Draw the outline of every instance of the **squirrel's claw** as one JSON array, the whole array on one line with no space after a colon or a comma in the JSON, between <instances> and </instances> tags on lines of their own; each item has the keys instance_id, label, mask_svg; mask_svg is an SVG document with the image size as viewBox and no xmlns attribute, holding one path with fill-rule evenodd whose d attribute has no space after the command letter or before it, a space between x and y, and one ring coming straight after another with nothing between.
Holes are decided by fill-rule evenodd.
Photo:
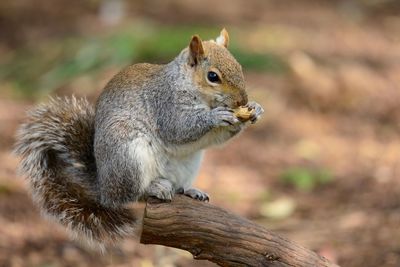
<instances>
[{"instance_id":1,"label":"squirrel's claw","mask_svg":"<svg viewBox=\"0 0 400 267\"><path fill-rule=\"evenodd\" d=\"M257 122L261 117L261 116L264 112L264 110L261 106L261 105L254 101L251 101L245 106L251 108L255 110L254 115L251 117L250 122L253 124Z\"/></svg>"},{"instance_id":2,"label":"squirrel's claw","mask_svg":"<svg viewBox=\"0 0 400 267\"><path fill-rule=\"evenodd\" d=\"M234 112L232 109L225 107L218 107L212 110L211 109L211 113L214 123L217 127L222 126L228 126L235 125L241 122L239 120L234 114Z\"/></svg>"},{"instance_id":3,"label":"squirrel's claw","mask_svg":"<svg viewBox=\"0 0 400 267\"><path fill-rule=\"evenodd\" d=\"M202 201L207 202L209 201L209 197L208 194L203 192L199 190L194 188L189 188L191 189L184 190L184 192L183 194L192 198L198 200Z\"/></svg>"}]
</instances>

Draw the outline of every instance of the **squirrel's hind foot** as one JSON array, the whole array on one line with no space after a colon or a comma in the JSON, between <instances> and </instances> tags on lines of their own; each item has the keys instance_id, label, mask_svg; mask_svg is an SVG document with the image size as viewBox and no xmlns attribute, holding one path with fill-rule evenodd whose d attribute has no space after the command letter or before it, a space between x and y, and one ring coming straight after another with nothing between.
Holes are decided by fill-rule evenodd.
<instances>
[{"instance_id":1,"label":"squirrel's hind foot","mask_svg":"<svg viewBox=\"0 0 400 267\"><path fill-rule=\"evenodd\" d=\"M179 192L180 193L190 197L194 199L206 202L210 201L209 200L209 198L208 194L197 189L193 188L183 190L182 188Z\"/></svg>"},{"instance_id":2,"label":"squirrel's hind foot","mask_svg":"<svg viewBox=\"0 0 400 267\"><path fill-rule=\"evenodd\" d=\"M171 201L175 193L175 188L174 190L172 183L168 180L163 178L159 178L153 181L152 181L148 188L146 190L146 196L149 197L155 197L161 200Z\"/></svg>"}]
</instances>

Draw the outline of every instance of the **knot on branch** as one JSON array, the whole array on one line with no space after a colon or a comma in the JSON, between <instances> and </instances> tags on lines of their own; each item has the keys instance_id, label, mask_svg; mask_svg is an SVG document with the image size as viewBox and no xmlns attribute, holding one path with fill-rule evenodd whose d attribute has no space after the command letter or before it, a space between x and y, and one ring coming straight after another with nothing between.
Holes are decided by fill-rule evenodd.
<instances>
[{"instance_id":1,"label":"knot on branch","mask_svg":"<svg viewBox=\"0 0 400 267\"><path fill-rule=\"evenodd\" d=\"M276 261L280 259L279 257L274 255L275 254L270 253L266 253L265 256L268 261L273 262L271 261Z\"/></svg>"}]
</instances>

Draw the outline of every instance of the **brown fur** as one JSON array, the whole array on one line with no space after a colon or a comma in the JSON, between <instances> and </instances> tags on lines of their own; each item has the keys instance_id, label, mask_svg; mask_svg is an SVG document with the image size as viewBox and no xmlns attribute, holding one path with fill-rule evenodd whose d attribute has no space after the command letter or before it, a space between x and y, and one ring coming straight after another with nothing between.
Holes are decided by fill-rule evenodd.
<instances>
[{"instance_id":1,"label":"brown fur","mask_svg":"<svg viewBox=\"0 0 400 267\"><path fill-rule=\"evenodd\" d=\"M202 41L201 43L197 43L199 36L194 36L196 45L200 44L201 48L195 48L200 51L205 51L199 55L203 60L196 68L194 75L194 79L199 85L200 91L204 92L205 99L210 102L216 92L221 94L230 96L231 100L231 104L230 107L234 108L246 104L248 100L241 66L229 52L225 46L219 45L214 41ZM221 80L221 84L214 86L208 82L206 76L209 71L214 71L219 74ZM199 54L196 51L191 53L197 55ZM229 41L229 37L224 37L228 39ZM226 30L224 34L227 34Z\"/></svg>"}]
</instances>

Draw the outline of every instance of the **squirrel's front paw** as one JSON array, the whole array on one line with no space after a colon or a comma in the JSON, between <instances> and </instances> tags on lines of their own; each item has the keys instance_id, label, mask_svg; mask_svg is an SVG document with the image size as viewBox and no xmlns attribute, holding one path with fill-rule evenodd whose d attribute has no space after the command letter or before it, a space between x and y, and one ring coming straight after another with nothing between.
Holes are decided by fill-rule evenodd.
<instances>
[{"instance_id":1,"label":"squirrel's front paw","mask_svg":"<svg viewBox=\"0 0 400 267\"><path fill-rule=\"evenodd\" d=\"M173 197L175 193L175 191L172 184L169 180L162 178L158 178L150 183L149 187L146 190L146 196L149 197L155 197L159 199L164 200L170 201Z\"/></svg>"},{"instance_id":2,"label":"squirrel's front paw","mask_svg":"<svg viewBox=\"0 0 400 267\"><path fill-rule=\"evenodd\" d=\"M202 201L207 202L209 201L209 197L208 194L201 191L197 189L193 188L189 188L189 189L182 190L177 193L183 194L192 198L198 200Z\"/></svg>"},{"instance_id":3,"label":"squirrel's front paw","mask_svg":"<svg viewBox=\"0 0 400 267\"><path fill-rule=\"evenodd\" d=\"M261 116L264 112L264 110L261 106L261 105L254 101L250 101L245 106L255 110L253 111L255 111L250 120L253 125Z\"/></svg>"},{"instance_id":4,"label":"squirrel's front paw","mask_svg":"<svg viewBox=\"0 0 400 267\"><path fill-rule=\"evenodd\" d=\"M239 119L234 115L234 111L232 109L225 107L218 107L211 110L211 115L213 123L216 127L223 126L229 126L233 125L238 124L240 123Z\"/></svg>"}]
</instances>

